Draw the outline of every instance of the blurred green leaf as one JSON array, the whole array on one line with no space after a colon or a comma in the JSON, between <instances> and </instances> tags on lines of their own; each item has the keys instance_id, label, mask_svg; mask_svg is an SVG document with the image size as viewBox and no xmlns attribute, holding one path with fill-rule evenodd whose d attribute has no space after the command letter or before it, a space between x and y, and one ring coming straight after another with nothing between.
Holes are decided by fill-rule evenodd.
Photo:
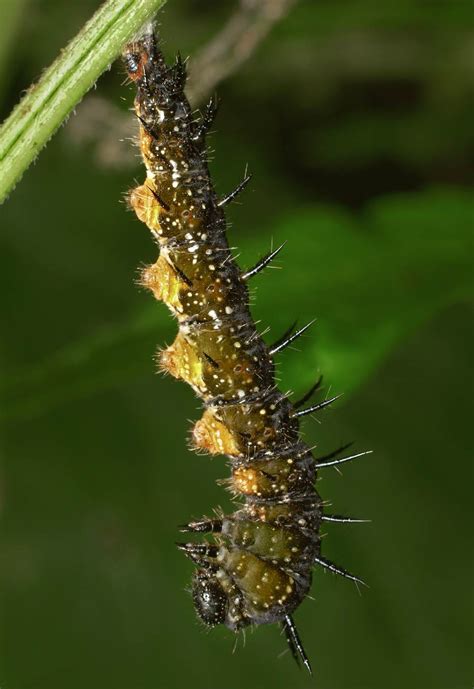
<instances>
[{"instance_id":1,"label":"blurred green leaf","mask_svg":"<svg viewBox=\"0 0 474 689\"><path fill-rule=\"evenodd\" d=\"M163 336L166 329L165 318L167 314L150 307L123 323L101 328L98 332L62 350L42 365L22 369L19 373L7 381L7 391L6 416L16 418L32 417L45 412L67 400L90 395L100 390L112 387L115 383L140 374L147 370L152 374L153 368L150 353L156 345L157 337Z\"/></svg>"},{"instance_id":2,"label":"blurred green leaf","mask_svg":"<svg viewBox=\"0 0 474 689\"><path fill-rule=\"evenodd\" d=\"M270 318L275 332L282 330L297 316L301 323L316 316L318 320L312 334L301 340L298 346L302 353L287 352L284 356L285 383L300 389L311 382L311 372L323 371L327 381L338 391L352 392L366 379L397 344L419 325L450 304L465 300L472 291L470 240L474 206L468 192L441 189L414 194L390 196L371 203L363 214L355 217L334 207L311 207L282 222L274 234L275 241L290 240L285 248L284 271L273 277L261 278L254 315L266 324ZM174 326L164 307L152 304L125 322L94 334L60 352L42 365L19 371L6 380L4 415L8 418L22 418L38 414L68 400L121 384L125 379L153 372L151 353L155 344L162 344ZM263 249L260 236L245 249L244 257L256 256Z\"/></svg>"},{"instance_id":3,"label":"blurred green leaf","mask_svg":"<svg viewBox=\"0 0 474 689\"><path fill-rule=\"evenodd\" d=\"M284 237L298 238L289 243L285 264L295 277L285 281L285 289L278 292L278 322L281 328L296 315L302 319L318 318L313 341L300 345L301 355L289 355L286 370L292 384L303 385L308 384L308 371L320 369L337 391L352 391L372 373L374 369L404 337L447 305L466 299L472 292L472 261L470 249L474 205L469 193L458 190L434 190L415 194L393 195L371 203L363 214L357 218L331 208L310 209L281 227L276 235L277 242ZM265 314L275 309L275 296L263 289L257 303ZM313 264L313 273L304 268L310 260ZM304 271L304 275L295 274L295 266Z\"/></svg>"},{"instance_id":4,"label":"blurred green leaf","mask_svg":"<svg viewBox=\"0 0 474 689\"><path fill-rule=\"evenodd\" d=\"M470 149L474 148L474 139L471 122L471 109L468 102L460 113L453 108L448 112L436 113L427 109L396 116L359 115L345 118L343 122L336 122L322 132L314 131L301 131L300 136L300 150L308 165L326 165L330 168L339 169L343 166L354 166L361 167L370 163L374 160L396 160L415 167L425 166L457 156L461 161L468 157ZM451 133L449 137L444 136L447 131ZM308 140L314 144L308 146Z\"/></svg>"},{"instance_id":5,"label":"blurred green leaf","mask_svg":"<svg viewBox=\"0 0 474 689\"><path fill-rule=\"evenodd\" d=\"M319 3L317 13L318 21L315 27L316 31L326 34L333 30L344 28L348 26L360 28L372 27L379 29L402 29L408 26L425 30L438 28L444 30L448 27L459 27L467 30L471 27L472 8L469 2L462 0L457 0L453 2L442 0L428 3L424 0L387 0L382 3L375 3L371 0L332 0ZM290 17L290 21L304 29L304 22L311 18L312 3L306 3L303 9L294 19Z\"/></svg>"}]
</instances>

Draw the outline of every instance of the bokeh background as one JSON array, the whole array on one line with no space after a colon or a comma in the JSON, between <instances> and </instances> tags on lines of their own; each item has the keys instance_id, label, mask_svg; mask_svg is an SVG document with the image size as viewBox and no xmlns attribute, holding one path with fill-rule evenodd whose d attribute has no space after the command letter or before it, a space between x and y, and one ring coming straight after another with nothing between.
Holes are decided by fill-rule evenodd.
<instances>
[{"instance_id":1,"label":"bokeh background","mask_svg":"<svg viewBox=\"0 0 474 689\"><path fill-rule=\"evenodd\" d=\"M249 265L273 243L288 240L279 267L255 279L255 317L276 336L294 320L319 319L312 332L279 359L282 387L301 393L323 371L327 393L346 393L333 409L304 422L305 437L323 453L348 440L375 453L337 471L325 470L318 488L337 512L373 519L369 525L328 525L323 553L370 582L360 595L351 583L317 570L311 595L295 616L316 674L313 679L296 670L277 627L259 628L237 643L225 628L207 633L196 620L187 588L193 567L174 547L179 523L231 504L218 479L228 476L224 459L194 456L186 447L191 421L200 417L197 401L186 386L154 374L154 348L172 341L176 328L165 308L136 286L137 266L153 261L157 251L145 227L121 203L122 194L144 175L136 152L117 132L130 127L132 93L120 64L113 65L39 157L1 210L1 249L3 424L0 520L1 615L0 678L1 689L279 689L285 687L331 689L459 689L471 686L472 590L469 445L472 437L471 316L473 204L469 188L473 175L472 83L474 46L471 2L458 0L299 0L237 71L217 87L222 105L211 141L216 187L222 194L237 185L247 164L254 175L248 192L229 210L231 243L238 247L240 263ZM4 11L0 58L1 107L3 116L98 6L98 0L0 0ZM166 54L196 55L217 36L239 6L232 0L171 0L159 17Z\"/></svg>"}]
</instances>

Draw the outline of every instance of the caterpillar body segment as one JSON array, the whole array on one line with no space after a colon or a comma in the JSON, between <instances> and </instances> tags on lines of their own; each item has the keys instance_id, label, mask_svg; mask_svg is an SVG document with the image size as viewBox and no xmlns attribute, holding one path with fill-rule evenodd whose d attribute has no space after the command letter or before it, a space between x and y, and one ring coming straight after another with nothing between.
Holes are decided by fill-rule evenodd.
<instances>
[{"instance_id":1,"label":"caterpillar body segment","mask_svg":"<svg viewBox=\"0 0 474 689\"><path fill-rule=\"evenodd\" d=\"M231 473L226 486L243 504L234 514L191 522L180 529L188 533L210 533L213 543L181 543L177 546L197 565L193 580L193 599L198 616L208 625L224 624L235 632L249 625L280 623L293 656L311 670L291 616L309 592L315 562L329 568L328 561L321 557L320 525L324 518L322 501L315 488L317 463L308 446L301 440L298 417L326 406L332 399L299 412L275 385L273 356L300 336L311 324L292 334L293 329L270 348L258 333L249 308L249 297L246 281L265 267L282 247L265 256L251 271L243 272L235 262L227 241L224 208L247 183L248 177L229 195L221 200L213 189L206 158L205 135L215 116L215 101L210 103L201 121L196 121L184 93L185 65L179 57L172 67L167 66L150 28L124 49L124 60L130 80L136 84L135 110L140 129L140 145L147 180L130 193L129 200L139 219L147 225L161 248L158 260L142 272L142 282L158 300L165 302L178 321L179 329L175 342L159 355L162 369L191 385L206 409L192 431L192 441L196 449L229 457ZM299 403L304 403L317 388L317 383Z\"/></svg>"}]
</instances>

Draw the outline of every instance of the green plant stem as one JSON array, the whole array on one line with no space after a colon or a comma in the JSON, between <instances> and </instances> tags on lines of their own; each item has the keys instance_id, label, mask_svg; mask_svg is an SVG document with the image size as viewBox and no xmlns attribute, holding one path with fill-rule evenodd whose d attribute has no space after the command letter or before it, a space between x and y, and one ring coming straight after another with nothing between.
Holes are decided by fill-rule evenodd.
<instances>
[{"instance_id":1,"label":"green plant stem","mask_svg":"<svg viewBox=\"0 0 474 689\"><path fill-rule=\"evenodd\" d=\"M0 129L0 203L4 200L28 167L71 111L120 52L124 44L165 4L166 0L107 0L44 73L39 81L31 87Z\"/></svg>"}]
</instances>

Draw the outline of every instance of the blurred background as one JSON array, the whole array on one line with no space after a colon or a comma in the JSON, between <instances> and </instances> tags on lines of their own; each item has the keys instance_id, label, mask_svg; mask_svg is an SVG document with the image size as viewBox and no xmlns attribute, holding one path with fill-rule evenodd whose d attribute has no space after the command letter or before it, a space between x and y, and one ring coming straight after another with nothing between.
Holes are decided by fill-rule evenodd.
<instances>
[{"instance_id":1,"label":"blurred background","mask_svg":"<svg viewBox=\"0 0 474 689\"><path fill-rule=\"evenodd\" d=\"M330 689L458 689L471 686L472 564L470 554L471 399L472 295L473 55L472 3L459 0L171 0L159 16L165 53L190 55L190 92L197 106L217 90L221 104L212 139L212 172L222 195L239 183L247 164L254 175L249 189L229 211L231 244L238 247L240 264L248 267L273 244L288 240L278 266L255 279L255 316L274 338L296 318L300 324L317 316L316 327L278 360L282 388L301 393L323 372L327 393L345 393L333 409L303 423L305 438L323 453L354 439L356 452L373 448L374 453L337 471L325 469L317 488L335 512L372 519L369 525L328 525L323 554L367 580L371 588L359 593L351 583L317 570L311 596L294 615L316 674L312 679L296 669L276 626L257 629L238 641L224 628L207 633L196 620L188 588L193 566L176 550L177 525L221 506L231 510L229 496L214 482L229 475L224 458L199 457L187 449L189 428L201 411L187 386L155 374L154 349L172 341L177 328L164 306L136 286L137 268L157 258L148 230L123 205L123 194L145 175L133 144L132 88L124 84L123 66L114 63L43 152L1 210L1 238L3 429L0 507L0 686L4 689L243 689L309 688ZM0 43L1 115L5 115L98 6L98 0L1 0L4 21Z\"/></svg>"}]
</instances>

